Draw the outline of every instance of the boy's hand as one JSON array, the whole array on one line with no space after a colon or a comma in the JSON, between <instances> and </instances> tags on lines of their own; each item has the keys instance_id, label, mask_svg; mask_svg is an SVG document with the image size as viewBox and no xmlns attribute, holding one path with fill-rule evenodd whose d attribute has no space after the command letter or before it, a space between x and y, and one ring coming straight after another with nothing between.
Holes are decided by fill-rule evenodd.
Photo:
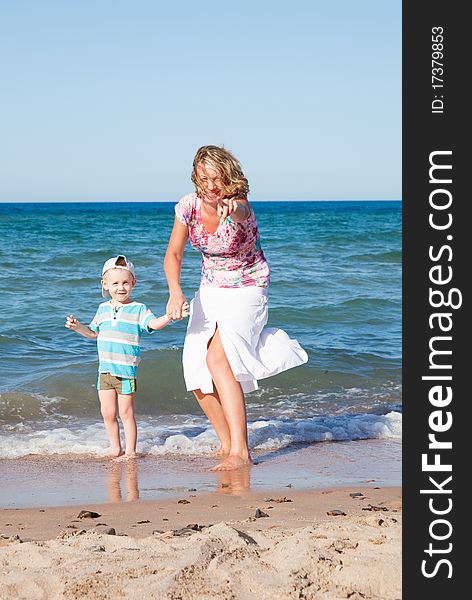
<instances>
[{"instance_id":1,"label":"boy's hand","mask_svg":"<svg viewBox=\"0 0 472 600\"><path fill-rule=\"evenodd\" d=\"M66 317L65 327L74 330L76 330L79 324L80 324L76 317L74 315L70 315Z\"/></svg>"},{"instance_id":2,"label":"boy's hand","mask_svg":"<svg viewBox=\"0 0 472 600\"><path fill-rule=\"evenodd\" d=\"M66 317L65 327L76 332L84 337L91 339L95 339L98 337L98 333L92 330L87 326L83 324L73 315L70 315Z\"/></svg>"},{"instance_id":3,"label":"boy's hand","mask_svg":"<svg viewBox=\"0 0 472 600\"><path fill-rule=\"evenodd\" d=\"M190 313L189 312L189 306L188 302L185 302L182 306L182 313L181 313L183 318L188 317Z\"/></svg>"}]
</instances>

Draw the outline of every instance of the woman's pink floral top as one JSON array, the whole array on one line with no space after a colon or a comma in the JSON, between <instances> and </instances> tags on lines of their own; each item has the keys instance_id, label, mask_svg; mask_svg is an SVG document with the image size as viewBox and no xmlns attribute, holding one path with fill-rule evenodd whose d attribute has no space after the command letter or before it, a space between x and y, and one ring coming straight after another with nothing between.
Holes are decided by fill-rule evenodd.
<instances>
[{"instance_id":1,"label":"woman's pink floral top","mask_svg":"<svg viewBox=\"0 0 472 600\"><path fill-rule=\"evenodd\" d=\"M267 287L269 283L269 268L261 247L256 219L252 208L249 218L243 223L234 222L230 216L221 224L212 235L208 232L202 222L201 209L201 200L195 192L183 197L175 206L175 213L181 223L188 226L190 242L198 250L202 253L202 264L201 285L226 288L246 287L250 286Z\"/></svg>"}]
</instances>

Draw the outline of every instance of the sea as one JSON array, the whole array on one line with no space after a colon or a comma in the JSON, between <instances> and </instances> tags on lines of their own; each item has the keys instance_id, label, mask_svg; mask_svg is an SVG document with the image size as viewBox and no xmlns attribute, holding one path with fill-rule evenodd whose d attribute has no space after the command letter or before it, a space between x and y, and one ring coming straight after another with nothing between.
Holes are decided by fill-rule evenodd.
<instances>
[{"instance_id":1,"label":"sea","mask_svg":"<svg viewBox=\"0 0 472 600\"><path fill-rule=\"evenodd\" d=\"M259 382L259 390L247 395L249 445L255 455L274 450L340 441L344 444L376 439L401 441L402 423L401 358L401 201L370 201L254 202L263 248L271 269L269 325L282 328L305 348L310 359L305 365ZM74 314L85 324L91 320L101 299L101 266L107 258L123 253L135 264L138 282L132 298L148 305L156 315L164 314L168 294L162 263L173 221L174 203L0 203L0 268L2 287L0 313L0 459L70 455L100 457L106 452L107 442L96 393L97 364L96 344L63 327L67 315ZM212 452L218 446L215 434L193 397L184 387L181 359L186 324L183 320L142 338L142 361L138 371L138 389L135 406L138 424L138 452L148 455L193 457ZM190 301L199 285L201 256L189 244L183 260L182 289Z\"/></svg>"}]
</instances>

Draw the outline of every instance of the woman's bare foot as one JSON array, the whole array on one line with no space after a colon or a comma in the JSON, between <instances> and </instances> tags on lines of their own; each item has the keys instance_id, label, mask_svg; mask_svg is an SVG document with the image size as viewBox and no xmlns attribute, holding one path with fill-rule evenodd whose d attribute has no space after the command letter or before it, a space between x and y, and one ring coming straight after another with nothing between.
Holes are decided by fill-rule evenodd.
<instances>
[{"instance_id":1,"label":"woman's bare foot","mask_svg":"<svg viewBox=\"0 0 472 600\"><path fill-rule=\"evenodd\" d=\"M228 456L229 452L229 449L223 447L221 445L219 449L215 451L213 455L216 457L224 457Z\"/></svg>"},{"instance_id":2,"label":"woman's bare foot","mask_svg":"<svg viewBox=\"0 0 472 600\"><path fill-rule=\"evenodd\" d=\"M133 452L127 453L129 452L123 453L123 452L115 459L118 461L124 461L138 458L139 455L135 452Z\"/></svg>"},{"instance_id":3,"label":"woman's bare foot","mask_svg":"<svg viewBox=\"0 0 472 600\"><path fill-rule=\"evenodd\" d=\"M110 447L107 452L107 456L110 458L116 458L121 456L124 454L123 450L119 447Z\"/></svg>"},{"instance_id":4,"label":"woman's bare foot","mask_svg":"<svg viewBox=\"0 0 472 600\"><path fill-rule=\"evenodd\" d=\"M214 467L209 470L214 471L225 471L242 468L252 464L252 460L249 455L246 457L238 455L228 455L226 458Z\"/></svg>"}]
</instances>

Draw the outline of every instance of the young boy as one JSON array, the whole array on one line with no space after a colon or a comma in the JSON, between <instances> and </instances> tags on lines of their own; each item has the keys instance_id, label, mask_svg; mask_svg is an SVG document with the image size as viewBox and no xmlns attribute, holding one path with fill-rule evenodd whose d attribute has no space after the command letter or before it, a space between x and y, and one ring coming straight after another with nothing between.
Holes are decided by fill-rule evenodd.
<instances>
[{"instance_id":1,"label":"young boy","mask_svg":"<svg viewBox=\"0 0 472 600\"><path fill-rule=\"evenodd\" d=\"M97 339L99 362L99 373L97 386L102 414L111 449L111 455L115 457L122 455L119 428L117 417L117 403L124 430L126 447L125 457L135 456L136 450L137 429L134 414L134 397L136 390L136 372L140 359L140 336L143 331L152 332L163 328L173 321L168 315L157 317L143 304L131 300L131 293L137 282L133 263L127 260L125 256L121 255L105 261L102 271L102 296L110 299L100 304L95 316L88 326L79 322L73 314L67 317L65 327L75 331L86 338ZM188 316L188 304L184 304L182 316Z\"/></svg>"}]
</instances>

